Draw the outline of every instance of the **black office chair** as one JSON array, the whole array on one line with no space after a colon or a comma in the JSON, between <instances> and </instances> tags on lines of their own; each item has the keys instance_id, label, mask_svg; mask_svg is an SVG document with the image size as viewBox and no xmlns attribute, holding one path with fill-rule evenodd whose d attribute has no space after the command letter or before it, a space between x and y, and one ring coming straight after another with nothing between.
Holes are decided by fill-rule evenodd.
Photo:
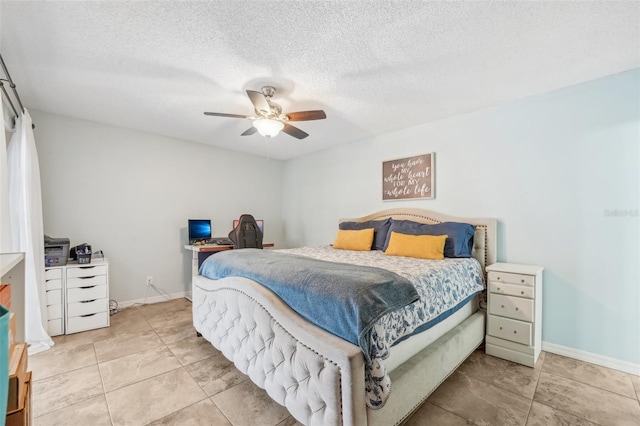
<instances>
[{"instance_id":1,"label":"black office chair","mask_svg":"<svg viewBox=\"0 0 640 426\"><path fill-rule=\"evenodd\" d=\"M234 249L249 248L254 248L263 249L263 234L253 216L249 214L244 214L239 217L238 225L229 233L228 237L233 243Z\"/></svg>"}]
</instances>

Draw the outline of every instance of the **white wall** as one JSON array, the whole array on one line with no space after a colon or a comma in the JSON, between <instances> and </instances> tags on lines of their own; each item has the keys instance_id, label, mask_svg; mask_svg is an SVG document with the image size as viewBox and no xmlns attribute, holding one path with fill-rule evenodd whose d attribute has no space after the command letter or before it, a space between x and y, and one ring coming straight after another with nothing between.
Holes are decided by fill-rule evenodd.
<instances>
[{"instance_id":1,"label":"white wall","mask_svg":"<svg viewBox=\"0 0 640 426\"><path fill-rule=\"evenodd\" d=\"M182 248L188 239L186 227L188 218L211 218L214 236L226 236L231 228L233 219L246 212L265 220L265 240L282 245L281 198L282 162L131 130L34 111L33 116L41 169L45 234L56 237L69 237L73 246L87 241L95 249L102 249L110 261L110 296L121 303L146 297L145 277L154 276L155 285L169 293L179 293L190 289L191 253Z\"/></svg>"},{"instance_id":2,"label":"white wall","mask_svg":"<svg viewBox=\"0 0 640 426\"><path fill-rule=\"evenodd\" d=\"M635 70L551 93L358 142L288 161L285 165L283 180L283 210L287 243L294 246L332 243L340 217L356 217L386 208L412 206L464 217L493 217L499 220L499 261L544 265L543 341L630 363L640 371L640 229L638 213L640 196L639 150L640 140L640 70ZM381 202L381 162L430 152L435 152L435 200ZM624 210L624 216L607 216L607 211Z\"/></svg>"}]
</instances>

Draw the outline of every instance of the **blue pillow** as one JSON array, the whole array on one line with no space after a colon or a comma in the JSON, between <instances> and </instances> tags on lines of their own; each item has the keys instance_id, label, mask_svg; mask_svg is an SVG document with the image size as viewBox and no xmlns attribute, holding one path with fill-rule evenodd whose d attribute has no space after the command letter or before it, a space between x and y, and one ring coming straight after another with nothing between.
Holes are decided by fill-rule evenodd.
<instances>
[{"instance_id":1,"label":"blue pillow","mask_svg":"<svg viewBox=\"0 0 640 426\"><path fill-rule=\"evenodd\" d=\"M475 226L470 224L453 222L445 222L437 224L423 224L408 220L392 220L388 233L395 232L412 235L447 235L448 237L445 242L444 253L444 257L455 258L466 258L471 257L473 248L473 240L475 232ZM389 242L388 236L384 245L384 250L387 249Z\"/></svg>"},{"instance_id":2,"label":"blue pillow","mask_svg":"<svg viewBox=\"0 0 640 426\"><path fill-rule=\"evenodd\" d=\"M372 228L374 229L374 238L372 246L372 250L382 250L386 249L389 230L392 220L389 218L384 220L374 220L363 222L343 222L339 224L339 229L346 230L358 230Z\"/></svg>"}]
</instances>

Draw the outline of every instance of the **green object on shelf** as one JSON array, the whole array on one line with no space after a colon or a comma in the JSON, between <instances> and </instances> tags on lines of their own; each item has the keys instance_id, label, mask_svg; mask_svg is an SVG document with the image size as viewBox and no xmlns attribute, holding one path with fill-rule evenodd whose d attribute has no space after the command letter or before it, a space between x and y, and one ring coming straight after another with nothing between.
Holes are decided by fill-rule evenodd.
<instances>
[{"instance_id":1,"label":"green object on shelf","mask_svg":"<svg viewBox=\"0 0 640 426\"><path fill-rule=\"evenodd\" d=\"M6 412L8 395L9 369L9 327L10 311L0 304L0 407L4 407L4 411ZM0 426L5 426L6 416L4 415L0 415Z\"/></svg>"}]
</instances>

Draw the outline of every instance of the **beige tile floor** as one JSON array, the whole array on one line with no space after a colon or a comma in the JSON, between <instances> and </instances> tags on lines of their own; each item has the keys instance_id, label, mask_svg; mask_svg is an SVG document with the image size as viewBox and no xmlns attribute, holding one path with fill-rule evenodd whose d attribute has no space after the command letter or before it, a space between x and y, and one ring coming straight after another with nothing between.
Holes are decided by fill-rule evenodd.
<instances>
[{"instance_id":1,"label":"beige tile floor","mask_svg":"<svg viewBox=\"0 0 640 426\"><path fill-rule=\"evenodd\" d=\"M191 304L185 298L167 302L124 309L111 317L111 327L103 329L54 338L56 345L48 351L31 357L29 362L33 375L32 409L35 425L246 425L285 426L298 425L284 408L270 400L264 391L253 384L205 340L196 336L191 324ZM640 425L640 377L635 376L549 353L543 353L535 368L529 368L486 355L478 350L432 394L426 403L408 420L407 425Z\"/></svg>"}]
</instances>

